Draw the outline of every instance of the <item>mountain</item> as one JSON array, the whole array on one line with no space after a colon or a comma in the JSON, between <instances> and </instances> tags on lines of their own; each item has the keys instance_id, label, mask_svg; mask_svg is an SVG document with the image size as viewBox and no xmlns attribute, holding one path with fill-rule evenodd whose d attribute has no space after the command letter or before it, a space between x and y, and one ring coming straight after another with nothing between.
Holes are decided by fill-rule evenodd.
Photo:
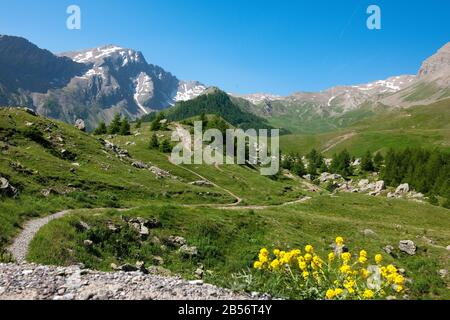
<instances>
[{"instance_id":1,"label":"mountain","mask_svg":"<svg viewBox=\"0 0 450 320\"><path fill-rule=\"evenodd\" d=\"M133 119L149 113L173 105L178 101L185 101L196 97L207 88L197 81L182 81L159 66L147 63L141 52L114 45L110 45L76 52L68 52L57 55L39 48L25 39L17 37L0 36L0 64L2 71L0 78L0 104L28 106L36 110L39 114L73 123L79 118L84 119L89 129L95 127L99 121L109 121L118 112Z\"/></svg>"},{"instance_id":2,"label":"mountain","mask_svg":"<svg viewBox=\"0 0 450 320\"><path fill-rule=\"evenodd\" d=\"M371 116L385 110L385 107L395 108L400 107L410 107L416 105L427 105L450 97L450 43L448 43L435 54L424 62L417 75L404 75L391 77L387 79L359 85L337 86L321 92L299 92L284 97L266 93L234 96L248 101L248 110L255 114L267 118L272 125L285 128L297 133L317 133L330 131L349 126L357 121Z\"/></svg>"},{"instance_id":3,"label":"mountain","mask_svg":"<svg viewBox=\"0 0 450 320\"><path fill-rule=\"evenodd\" d=\"M213 87L207 89L203 94L191 100L177 102L176 105L164 111L165 116L170 120L174 121L178 121L204 114L211 115L213 114L218 116L233 126L245 129L253 128L258 129L271 128L271 127L266 120L248 111L240 105L238 101L219 89Z\"/></svg>"}]
</instances>

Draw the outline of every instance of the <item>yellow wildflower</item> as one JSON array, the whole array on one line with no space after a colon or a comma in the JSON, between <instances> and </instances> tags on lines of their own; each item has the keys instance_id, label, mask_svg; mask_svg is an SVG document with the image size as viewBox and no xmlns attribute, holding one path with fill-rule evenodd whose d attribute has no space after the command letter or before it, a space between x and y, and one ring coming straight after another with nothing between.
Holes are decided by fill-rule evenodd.
<instances>
[{"instance_id":1,"label":"yellow wildflower","mask_svg":"<svg viewBox=\"0 0 450 320\"><path fill-rule=\"evenodd\" d=\"M342 260L346 263L350 261L351 257L351 254L348 252L346 252L341 255Z\"/></svg>"},{"instance_id":2,"label":"yellow wildflower","mask_svg":"<svg viewBox=\"0 0 450 320\"><path fill-rule=\"evenodd\" d=\"M375 257L375 261L378 265L379 264L382 262L383 258L381 254L376 254Z\"/></svg>"},{"instance_id":3,"label":"yellow wildflower","mask_svg":"<svg viewBox=\"0 0 450 320\"><path fill-rule=\"evenodd\" d=\"M387 271L392 274L398 273L397 272L397 268L391 264L392 265L388 265L387 267Z\"/></svg>"},{"instance_id":4,"label":"yellow wildflower","mask_svg":"<svg viewBox=\"0 0 450 320\"><path fill-rule=\"evenodd\" d=\"M361 256L358 258L358 262L362 264L365 264L367 262L367 258L363 256Z\"/></svg>"},{"instance_id":5,"label":"yellow wildflower","mask_svg":"<svg viewBox=\"0 0 450 320\"><path fill-rule=\"evenodd\" d=\"M367 259L367 252L365 250L361 250L360 252L360 256L362 257L366 257Z\"/></svg>"},{"instance_id":6,"label":"yellow wildflower","mask_svg":"<svg viewBox=\"0 0 450 320\"><path fill-rule=\"evenodd\" d=\"M299 268L303 271L307 269L307 265L306 262L302 261L299 261Z\"/></svg>"},{"instance_id":7,"label":"yellow wildflower","mask_svg":"<svg viewBox=\"0 0 450 320\"><path fill-rule=\"evenodd\" d=\"M368 278L369 274L370 273L366 270L368 269L362 268L360 271L361 275L364 279Z\"/></svg>"},{"instance_id":8,"label":"yellow wildflower","mask_svg":"<svg viewBox=\"0 0 450 320\"><path fill-rule=\"evenodd\" d=\"M278 257L280 253L280 250L279 249L275 249L273 252L274 255Z\"/></svg>"},{"instance_id":9,"label":"yellow wildflower","mask_svg":"<svg viewBox=\"0 0 450 320\"><path fill-rule=\"evenodd\" d=\"M341 237L337 237L335 240L335 241L338 246L342 246L344 243L344 239Z\"/></svg>"},{"instance_id":10,"label":"yellow wildflower","mask_svg":"<svg viewBox=\"0 0 450 320\"><path fill-rule=\"evenodd\" d=\"M280 266L280 261L278 259L274 259L271 263L270 266L273 270L277 270Z\"/></svg>"},{"instance_id":11,"label":"yellow wildflower","mask_svg":"<svg viewBox=\"0 0 450 320\"><path fill-rule=\"evenodd\" d=\"M397 275L394 280L394 283L398 285L403 285L405 280L403 276L401 275Z\"/></svg>"},{"instance_id":12,"label":"yellow wildflower","mask_svg":"<svg viewBox=\"0 0 450 320\"><path fill-rule=\"evenodd\" d=\"M374 298L374 294L372 290L368 289L366 289L363 294L363 297L366 299L372 299Z\"/></svg>"},{"instance_id":13,"label":"yellow wildflower","mask_svg":"<svg viewBox=\"0 0 450 320\"><path fill-rule=\"evenodd\" d=\"M344 265L340 267L340 269L341 273L346 274L350 272L351 272L351 267L347 265Z\"/></svg>"},{"instance_id":14,"label":"yellow wildflower","mask_svg":"<svg viewBox=\"0 0 450 320\"><path fill-rule=\"evenodd\" d=\"M312 255L308 253L306 254L305 254L304 258L307 263L311 262L313 257L312 256Z\"/></svg>"},{"instance_id":15,"label":"yellow wildflower","mask_svg":"<svg viewBox=\"0 0 450 320\"><path fill-rule=\"evenodd\" d=\"M330 252L328 255L328 261L330 262L334 261L336 256L335 255L333 252Z\"/></svg>"},{"instance_id":16,"label":"yellow wildflower","mask_svg":"<svg viewBox=\"0 0 450 320\"><path fill-rule=\"evenodd\" d=\"M338 288L334 290L335 295L338 296L342 294L343 293L343 289L339 288Z\"/></svg>"},{"instance_id":17,"label":"yellow wildflower","mask_svg":"<svg viewBox=\"0 0 450 320\"><path fill-rule=\"evenodd\" d=\"M334 298L335 296L335 291L332 289L328 289L326 293L326 298L330 300Z\"/></svg>"},{"instance_id":18,"label":"yellow wildflower","mask_svg":"<svg viewBox=\"0 0 450 320\"><path fill-rule=\"evenodd\" d=\"M404 289L405 288L401 285L397 285L395 289L397 293L401 293Z\"/></svg>"},{"instance_id":19,"label":"yellow wildflower","mask_svg":"<svg viewBox=\"0 0 450 320\"><path fill-rule=\"evenodd\" d=\"M305 251L310 254L312 254L314 251L314 249L312 245L306 245L305 247Z\"/></svg>"},{"instance_id":20,"label":"yellow wildflower","mask_svg":"<svg viewBox=\"0 0 450 320\"><path fill-rule=\"evenodd\" d=\"M307 271L303 271L302 275L304 279L307 279L309 276L309 272Z\"/></svg>"}]
</instances>

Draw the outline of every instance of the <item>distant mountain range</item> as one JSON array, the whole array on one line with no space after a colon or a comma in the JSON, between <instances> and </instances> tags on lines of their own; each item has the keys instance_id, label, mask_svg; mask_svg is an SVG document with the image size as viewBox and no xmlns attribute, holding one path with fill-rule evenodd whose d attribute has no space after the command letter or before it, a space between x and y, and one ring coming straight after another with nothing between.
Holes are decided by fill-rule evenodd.
<instances>
[{"instance_id":1,"label":"distant mountain range","mask_svg":"<svg viewBox=\"0 0 450 320\"><path fill-rule=\"evenodd\" d=\"M143 116L151 112L165 109L174 105L180 101L187 101L197 97L207 91L207 86L197 81L183 81L160 67L147 62L141 52L113 45L74 52L68 52L56 55L40 48L23 38L10 36L0 35L0 105L27 106L35 109L38 113L72 123L79 118L83 119L91 130L102 120L108 122L118 112L133 119ZM320 121L319 128L310 128L311 130L326 131L336 126L336 120L348 114L360 113L358 118L369 109L373 109L378 106L407 107L420 104L425 105L450 97L450 43L424 62L417 75L402 75L362 85L337 86L321 92L300 92L284 97L270 94L230 95L235 103L260 117L280 119L272 124L280 125L286 120L289 127L307 125L315 121Z\"/></svg>"}]
</instances>

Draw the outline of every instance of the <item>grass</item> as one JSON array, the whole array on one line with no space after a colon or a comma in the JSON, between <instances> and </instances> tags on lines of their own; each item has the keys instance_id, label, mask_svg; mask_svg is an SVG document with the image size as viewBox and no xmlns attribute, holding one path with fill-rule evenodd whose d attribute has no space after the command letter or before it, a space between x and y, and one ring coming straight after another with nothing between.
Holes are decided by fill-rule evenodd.
<instances>
[{"instance_id":1,"label":"grass","mask_svg":"<svg viewBox=\"0 0 450 320\"><path fill-rule=\"evenodd\" d=\"M294 152L307 153L313 148L320 150L328 149L330 142L337 141L325 154L329 156L345 148L357 156L362 156L367 150L376 151L385 151L391 147L395 148L418 147L450 149L450 100L447 99L427 106L419 106L403 109L385 110L371 117L359 120L349 127L318 134L293 134L280 137L281 149L286 152ZM347 139L338 139L352 132L352 136Z\"/></svg>"},{"instance_id":2,"label":"grass","mask_svg":"<svg viewBox=\"0 0 450 320\"><path fill-rule=\"evenodd\" d=\"M100 212L84 211L53 222L43 228L32 242L29 258L34 262L67 265L79 260L90 267L110 271L109 263L135 263L138 259L152 265L152 255L161 255L165 261L164 267L187 278L194 278L194 272L200 263L213 272L205 276L208 282L236 289L259 290L264 287L256 278L250 284L229 275L236 275L249 268L261 247L276 248L302 248L307 243L311 243L322 254L327 253L335 236L340 235L345 237L351 251L356 252L363 248L373 255L382 251L383 246L390 244L396 247L401 239L412 239L419 247L417 255L412 257L400 253L397 259L384 254L385 260L407 270L407 276L413 280L409 294L413 298L449 299L450 295L447 285L438 275L437 270L449 267L448 254L445 248L450 242L450 226L449 211L438 207L401 200L389 200L353 194L341 194L337 196L320 196L302 204L254 211L248 210L237 211L206 208L188 208L171 205L148 206L129 211L125 215L145 217L158 217L162 222L162 227L152 230L151 237L156 236L163 239L171 235L185 236L189 244L199 247L199 257L195 259L183 259L173 250L163 251L149 241L129 243L129 252L118 260L109 249L103 250L101 244L95 246L96 253L89 252L82 244L89 234L77 232L74 224L81 219L94 226L104 226L107 220L117 220L120 214L114 211ZM365 229L371 229L377 234L373 237L367 237L361 232ZM274 284L264 288L274 293L283 291ZM433 240L433 245L429 244L424 237Z\"/></svg>"}]
</instances>

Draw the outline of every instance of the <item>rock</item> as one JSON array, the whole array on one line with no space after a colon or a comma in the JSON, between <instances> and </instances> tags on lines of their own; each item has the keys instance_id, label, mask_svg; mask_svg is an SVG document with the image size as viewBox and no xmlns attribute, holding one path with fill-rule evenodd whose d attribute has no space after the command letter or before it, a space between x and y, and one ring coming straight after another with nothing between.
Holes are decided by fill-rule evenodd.
<instances>
[{"instance_id":1,"label":"rock","mask_svg":"<svg viewBox=\"0 0 450 320\"><path fill-rule=\"evenodd\" d=\"M125 264L118 267L118 270L125 272L132 272L139 271L139 268L136 266L134 266L130 264Z\"/></svg>"},{"instance_id":2,"label":"rock","mask_svg":"<svg viewBox=\"0 0 450 320\"><path fill-rule=\"evenodd\" d=\"M443 278L443 279L447 277L448 273L448 270L444 269L440 269L438 272L441 278Z\"/></svg>"},{"instance_id":3,"label":"rock","mask_svg":"<svg viewBox=\"0 0 450 320\"><path fill-rule=\"evenodd\" d=\"M84 120L80 119L77 119L75 123L75 128L76 128L82 131L85 131L86 129Z\"/></svg>"},{"instance_id":4,"label":"rock","mask_svg":"<svg viewBox=\"0 0 450 320\"><path fill-rule=\"evenodd\" d=\"M153 258L152 259L154 264L157 265L163 265L164 263L164 259L162 257L158 256L153 256Z\"/></svg>"},{"instance_id":5,"label":"rock","mask_svg":"<svg viewBox=\"0 0 450 320\"><path fill-rule=\"evenodd\" d=\"M449 244L446 248L447 251L450 251L450 246Z\"/></svg>"},{"instance_id":6,"label":"rock","mask_svg":"<svg viewBox=\"0 0 450 320\"><path fill-rule=\"evenodd\" d=\"M34 116L38 116L38 115L34 110L30 108L25 107L21 109L23 110L27 113Z\"/></svg>"},{"instance_id":7,"label":"rock","mask_svg":"<svg viewBox=\"0 0 450 320\"><path fill-rule=\"evenodd\" d=\"M411 191L408 195L408 197L414 199L418 199L420 200L424 198L425 197L424 194L423 194L419 192Z\"/></svg>"},{"instance_id":8,"label":"rock","mask_svg":"<svg viewBox=\"0 0 450 320\"><path fill-rule=\"evenodd\" d=\"M134 161L132 164L132 166L137 168L140 169L146 169L149 167L146 164L140 161Z\"/></svg>"},{"instance_id":9,"label":"rock","mask_svg":"<svg viewBox=\"0 0 450 320\"><path fill-rule=\"evenodd\" d=\"M359 157L358 159L354 159L356 160L352 162L351 165L355 167L359 166L361 164L361 160Z\"/></svg>"},{"instance_id":10,"label":"rock","mask_svg":"<svg viewBox=\"0 0 450 320\"><path fill-rule=\"evenodd\" d=\"M392 255L393 251L394 251L394 247L392 245L388 245L384 247L383 250L388 254Z\"/></svg>"},{"instance_id":11,"label":"rock","mask_svg":"<svg viewBox=\"0 0 450 320\"><path fill-rule=\"evenodd\" d=\"M379 193L383 191L384 189L385 191L386 186L384 181L382 180L378 180L380 181L376 181L374 191Z\"/></svg>"},{"instance_id":12,"label":"rock","mask_svg":"<svg viewBox=\"0 0 450 320\"><path fill-rule=\"evenodd\" d=\"M199 279L203 278L204 272L205 271L201 268L197 268L194 273L196 277L201 278Z\"/></svg>"},{"instance_id":13,"label":"rock","mask_svg":"<svg viewBox=\"0 0 450 320\"><path fill-rule=\"evenodd\" d=\"M135 265L138 271L143 272L141 273L147 274L148 272L146 268L145 267L145 263L142 261L137 261Z\"/></svg>"},{"instance_id":14,"label":"rock","mask_svg":"<svg viewBox=\"0 0 450 320\"><path fill-rule=\"evenodd\" d=\"M111 222L108 222L107 227L109 231L116 232L120 230L120 226L118 226Z\"/></svg>"},{"instance_id":15,"label":"rock","mask_svg":"<svg viewBox=\"0 0 450 320\"><path fill-rule=\"evenodd\" d=\"M49 189L45 189L41 190L41 194L45 197L48 197L53 194L55 195L59 193L58 192L51 188L47 188Z\"/></svg>"},{"instance_id":16,"label":"rock","mask_svg":"<svg viewBox=\"0 0 450 320\"><path fill-rule=\"evenodd\" d=\"M198 255L198 251L197 247L193 246L192 246L185 245L181 246L179 250L182 255L190 258L194 257Z\"/></svg>"},{"instance_id":17,"label":"rock","mask_svg":"<svg viewBox=\"0 0 450 320\"><path fill-rule=\"evenodd\" d=\"M140 226L140 230L139 232L142 237L147 237L150 233L149 229L143 225Z\"/></svg>"},{"instance_id":18,"label":"rock","mask_svg":"<svg viewBox=\"0 0 450 320\"><path fill-rule=\"evenodd\" d=\"M323 183L331 181L342 180L343 180L343 177L341 175L337 174L332 174L325 172L324 172L320 175L319 180L322 184Z\"/></svg>"},{"instance_id":19,"label":"rock","mask_svg":"<svg viewBox=\"0 0 450 320\"><path fill-rule=\"evenodd\" d=\"M198 180L200 181L195 181L190 183L191 185L200 186L209 187L213 187L213 184L211 182L204 180Z\"/></svg>"},{"instance_id":20,"label":"rock","mask_svg":"<svg viewBox=\"0 0 450 320\"><path fill-rule=\"evenodd\" d=\"M387 198L396 198L396 197L395 193L390 192L387 194Z\"/></svg>"},{"instance_id":21,"label":"rock","mask_svg":"<svg viewBox=\"0 0 450 320\"><path fill-rule=\"evenodd\" d=\"M152 229L156 228L160 228L162 225L160 221L156 218L149 218L151 219L147 219L144 223L144 225L148 228Z\"/></svg>"},{"instance_id":22,"label":"rock","mask_svg":"<svg viewBox=\"0 0 450 320\"><path fill-rule=\"evenodd\" d=\"M372 191L368 193L368 195L373 196L379 196L380 194L381 193L374 191Z\"/></svg>"},{"instance_id":23,"label":"rock","mask_svg":"<svg viewBox=\"0 0 450 320\"><path fill-rule=\"evenodd\" d=\"M93 241L89 240L84 240L83 245L84 243L84 246L88 247L92 247L93 243Z\"/></svg>"},{"instance_id":24,"label":"rock","mask_svg":"<svg viewBox=\"0 0 450 320\"><path fill-rule=\"evenodd\" d=\"M312 175L311 174L307 174L303 176L303 178L309 181L312 181Z\"/></svg>"},{"instance_id":25,"label":"rock","mask_svg":"<svg viewBox=\"0 0 450 320\"><path fill-rule=\"evenodd\" d=\"M167 171L161 169L155 166L151 166L149 169L151 172L157 176L157 178L162 178L171 177L171 174Z\"/></svg>"},{"instance_id":26,"label":"rock","mask_svg":"<svg viewBox=\"0 0 450 320\"><path fill-rule=\"evenodd\" d=\"M409 255L415 255L416 253L417 248L414 242L410 240L401 240L399 243L399 250L408 254Z\"/></svg>"},{"instance_id":27,"label":"rock","mask_svg":"<svg viewBox=\"0 0 450 320\"><path fill-rule=\"evenodd\" d=\"M399 194L397 195L408 193L410 190L409 184L408 183L404 183L404 184L399 185L396 190L395 193L395 194Z\"/></svg>"},{"instance_id":28,"label":"rock","mask_svg":"<svg viewBox=\"0 0 450 320\"><path fill-rule=\"evenodd\" d=\"M12 186L6 178L0 177L0 194L5 196L7 197L11 197L15 198L18 194L18 190Z\"/></svg>"},{"instance_id":29,"label":"rock","mask_svg":"<svg viewBox=\"0 0 450 320\"><path fill-rule=\"evenodd\" d=\"M369 180L367 179L363 179L358 182L358 187L361 189L366 190L367 188L368 183L369 185Z\"/></svg>"},{"instance_id":30,"label":"rock","mask_svg":"<svg viewBox=\"0 0 450 320\"><path fill-rule=\"evenodd\" d=\"M373 230L369 229L364 229L362 232L364 236L371 237L376 237L377 235Z\"/></svg>"},{"instance_id":31,"label":"rock","mask_svg":"<svg viewBox=\"0 0 450 320\"><path fill-rule=\"evenodd\" d=\"M83 221L78 221L80 222L77 222L75 226L78 230L79 231L87 231L91 229L91 228L87 223Z\"/></svg>"},{"instance_id":32,"label":"rock","mask_svg":"<svg viewBox=\"0 0 450 320\"><path fill-rule=\"evenodd\" d=\"M169 236L171 237L167 238L165 242L169 245L173 247L181 247L186 244L186 240L182 237L178 236Z\"/></svg>"},{"instance_id":33,"label":"rock","mask_svg":"<svg viewBox=\"0 0 450 320\"><path fill-rule=\"evenodd\" d=\"M167 276L171 276L171 271L167 269L160 266L150 266L147 268L147 272L150 274L155 275Z\"/></svg>"},{"instance_id":34,"label":"rock","mask_svg":"<svg viewBox=\"0 0 450 320\"><path fill-rule=\"evenodd\" d=\"M193 285L203 285L204 282L201 280L193 280L188 282L190 283L188 284Z\"/></svg>"}]
</instances>

